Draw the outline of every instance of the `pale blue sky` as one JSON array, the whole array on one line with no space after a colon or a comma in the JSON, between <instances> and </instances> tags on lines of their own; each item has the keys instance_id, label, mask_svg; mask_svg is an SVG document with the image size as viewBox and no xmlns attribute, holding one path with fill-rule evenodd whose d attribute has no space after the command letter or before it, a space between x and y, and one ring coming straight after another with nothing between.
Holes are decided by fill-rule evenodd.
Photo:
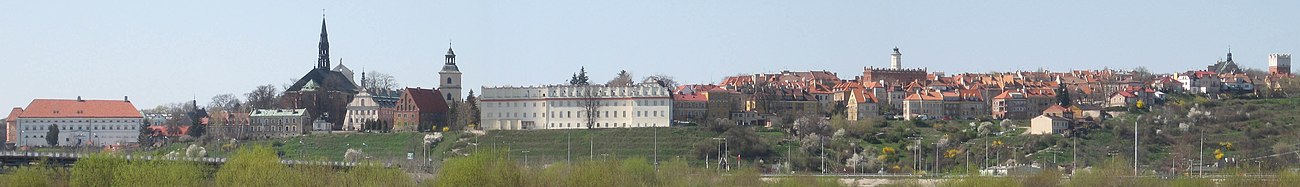
<instances>
[{"instance_id":1,"label":"pale blue sky","mask_svg":"<svg viewBox=\"0 0 1300 187\"><path fill-rule=\"evenodd\" d=\"M1171 72L1203 67L1221 58L1231 45L1237 62L1252 68L1265 68L1267 53L1296 53L1300 46L1300 1L1086 1L1082 2L1006 1L581 1L158 1L145 3L105 1L0 1L0 91L0 107L25 106L34 98L88 98L119 99L128 94L140 109L197 98L204 103L215 94L249 92L255 85L284 83L305 73L315 64L321 9L327 9L332 58L356 70L376 70L394 75L403 86L433 87L449 39L454 41L466 87L477 90L481 85L528 85L561 83L581 66L586 66L593 79L603 83L623 68L639 76L667 74L684 83L712 83L727 75L794 70L830 70L847 79L859 74L864 66L888 66L888 50L898 45L904 54L904 67L923 67L948 73L1048 69L1053 70L1148 67L1157 72Z\"/></svg>"}]
</instances>

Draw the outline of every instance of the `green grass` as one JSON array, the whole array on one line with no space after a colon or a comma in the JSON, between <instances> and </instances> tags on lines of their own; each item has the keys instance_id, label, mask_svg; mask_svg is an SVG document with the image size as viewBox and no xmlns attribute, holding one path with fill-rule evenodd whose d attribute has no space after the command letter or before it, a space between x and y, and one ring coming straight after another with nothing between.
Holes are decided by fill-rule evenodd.
<instances>
[{"instance_id":1,"label":"green grass","mask_svg":"<svg viewBox=\"0 0 1300 187\"><path fill-rule=\"evenodd\" d=\"M322 159L340 161L344 159L344 153L348 148L359 149L376 159L404 159L407 152L418 153L420 149L420 144L423 134L415 133L372 134L364 133L340 133L338 134L315 134L297 137L267 140L247 140L239 142L240 146L265 145L272 147L276 152L283 152L284 156L282 159ZM228 157L233 150L222 150L221 145L227 141L209 142L205 147L209 157ZM183 154L184 149L192 143L173 143L156 150L154 155L164 155L169 152L175 150ZM278 142L281 146L272 146Z\"/></svg>"},{"instance_id":2,"label":"green grass","mask_svg":"<svg viewBox=\"0 0 1300 187\"><path fill-rule=\"evenodd\" d=\"M600 157L623 158L639 157L651 159L655 152L655 131L658 130L658 153L660 160L667 160L678 156L684 159L693 159L694 145L699 142L708 140L718 135L705 129L695 128L631 128L629 129L555 130L501 131L490 131L487 135L469 139L468 143L478 141L480 149L487 149L495 147L499 149L510 149L509 156L521 160L525 155L524 151L530 151L526 154L531 163L565 162L571 149L574 161ZM474 146L470 146L465 149L474 150Z\"/></svg>"}]
</instances>

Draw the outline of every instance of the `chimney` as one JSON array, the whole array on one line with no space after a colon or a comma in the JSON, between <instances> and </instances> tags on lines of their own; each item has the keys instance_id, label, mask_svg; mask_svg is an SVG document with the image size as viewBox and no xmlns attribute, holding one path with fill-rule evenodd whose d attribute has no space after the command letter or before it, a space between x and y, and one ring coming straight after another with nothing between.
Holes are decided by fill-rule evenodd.
<instances>
[{"instance_id":1,"label":"chimney","mask_svg":"<svg viewBox=\"0 0 1300 187\"><path fill-rule=\"evenodd\" d=\"M84 101L81 96L78 96L77 99L78 102L84 102Z\"/></svg>"},{"instance_id":2,"label":"chimney","mask_svg":"<svg viewBox=\"0 0 1300 187\"><path fill-rule=\"evenodd\" d=\"M130 96L124 96L124 102L130 102L129 97Z\"/></svg>"}]
</instances>

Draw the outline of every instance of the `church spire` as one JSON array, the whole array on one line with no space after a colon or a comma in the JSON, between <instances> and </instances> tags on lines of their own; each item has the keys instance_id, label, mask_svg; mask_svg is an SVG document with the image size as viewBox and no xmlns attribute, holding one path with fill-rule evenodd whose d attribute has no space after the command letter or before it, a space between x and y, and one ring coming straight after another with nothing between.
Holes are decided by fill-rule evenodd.
<instances>
[{"instance_id":1,"label":"church spire","mask_svg":"<svg viewBox=\"0 0 1300 187\"><path fill-rule=\"evenodd\" d=\"M322 69L329 70L330 66L329 55L329 46L327 34L326 24L325 19L323 14L322 24L319 42L319 52L318 61L316 69Z\"/></svg>"},{"instance_id":2,"label":"church spire","mask_svg":"<svg viewBox=\"0 0 1300 187\"><path fill-rule=\"evenodd\" d=\"M443 56L445 56L445 65L455 65L455 56L456 56L451 46L451 44L449 41L449 47L447 53Z\"/></svg>"}]
</instances>

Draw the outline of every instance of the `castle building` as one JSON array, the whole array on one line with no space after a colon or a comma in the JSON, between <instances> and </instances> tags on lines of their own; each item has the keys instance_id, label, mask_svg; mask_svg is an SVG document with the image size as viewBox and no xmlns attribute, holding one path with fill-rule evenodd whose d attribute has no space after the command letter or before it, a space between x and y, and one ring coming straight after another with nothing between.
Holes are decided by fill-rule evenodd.
<instances>
[{"instance_id":1,"label":"castle building","mask_svg":"<svg viewBox=\"0 0 1300 187\"><path fill-rule=\"evenodd\" d=\"M894 48L891 57L891 68L883 68L865 67L860 81L867 82L901 83L904 84L919 80L927 80L927 70L923 68L919 69L906 69L902 67L901 60L901 54L898 48Z\"/></svg>"},{"instance_id":2,"label":"castle building","mask_svg":"<svg viewBox=\"0 0 1300 187\"><path fill-rule=\"evenodd\" d=\"M1275 53L1268 56L1269 70L1270 74L1277 76L1291 76L1291 59L1290 54L1279 54Z\"/></svg>"},{"instance_id":3,"label":"castle building","mask_svg":"<svg viewBox=\"0 0 1300 187\"><path fill-rule=\"evenodd\" d=\"M348 76L342 72L331 70L328 38L325 21L323 18L319 44L317 65L285 91L279 102L279 108L297 108L307 109L309 119L323 119L332 124L332 129L339 130L343 129L348 104L358 92L358 88ZM341 71L347 68L340 68Z\"/></svg>"},{"instance_id":4,"label":"castle building","mask_svg":"<svg viewBox=\"0 0 1300 187\"><path fill-rule=\"evenodd\" d=\"M47 143L46 137L51 128L57 129L57 137L54 138L57 146L96 146L133 143L138 141L144 117L129 100L86 100L78 99L34 99L21 113L16 115L18 146L52 146Z\"/></svg>"},{"instance_id":5,"label":"castle building","mask_svg":"<svg viewBox=\"0 0 1300 187\"><path fill-rule=\"evenodd\" d=\"M673 102L669 92L669 88L649 83L627 86L593 86L559 85L520 87L483 87L480 99L483 128L487 130L568 129L617 128L658 127L669 127Z\"/></svg>"}]
</instances>

